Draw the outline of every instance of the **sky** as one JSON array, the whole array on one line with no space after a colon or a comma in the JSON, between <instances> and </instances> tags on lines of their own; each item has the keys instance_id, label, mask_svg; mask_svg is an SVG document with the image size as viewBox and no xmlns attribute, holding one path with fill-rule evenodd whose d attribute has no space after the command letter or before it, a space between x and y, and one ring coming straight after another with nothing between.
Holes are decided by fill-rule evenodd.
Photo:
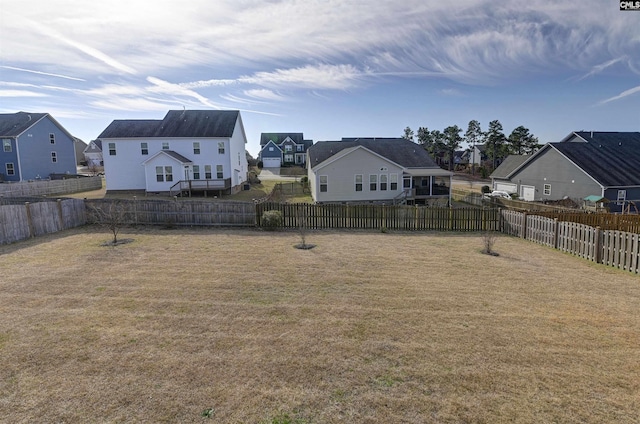
<instances>
[{"instance_id":1,"label":"sky","mask_svg":"<svg viewBox=\"0 0 640 424\"><path fill-rule=\"evenodd\" d=\"M522 124L543 143L559 141L573 131L640 131L640 11L621 11L619 0L458 0L450 2L426 0L113 0L95 1L64 0L0 1L0 113L48 112L75 136L87 142L94 139L115 119L162 119L169 110L194 109L240 110L248 140L247 150L256 157L262 132L301 132L313 142L353 137L400 137L407 126L441 130L454 124L465 130L470 120L478 120L485 131L493 119L501 121L506 135Z\"/></svg>"}]
</instances>

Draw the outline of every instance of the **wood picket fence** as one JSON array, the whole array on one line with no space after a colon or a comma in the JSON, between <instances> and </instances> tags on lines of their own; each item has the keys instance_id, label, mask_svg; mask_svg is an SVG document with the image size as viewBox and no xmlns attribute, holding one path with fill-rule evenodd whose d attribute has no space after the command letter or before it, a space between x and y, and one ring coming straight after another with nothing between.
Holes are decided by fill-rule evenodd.
<instances>
[{"instance_id":1,"label":"wood picket fence","mask_svg":"<svg viewBox=\"0 0 640 424\"><path fill-rule=\"evenodd\" d=\"M593 261L634 273L640 273L640 233L609 229L547 217L541 215L504 209L457 208L442 208L364 204L303 204L193 201L133 200L82 199L36 199L21 203L4 199L0 204L0 245L83 225L96 220L95 209L117 204L124 217L123 224L140 225L261 227L263 212L275 210L281 212L283 228L298 228L302 225L309 229L368 229L418 231L465 231L474 232L497 231L543 245ZM618 224L628 222L621 218L616 218Z\"/></svg>"}]
</instances>

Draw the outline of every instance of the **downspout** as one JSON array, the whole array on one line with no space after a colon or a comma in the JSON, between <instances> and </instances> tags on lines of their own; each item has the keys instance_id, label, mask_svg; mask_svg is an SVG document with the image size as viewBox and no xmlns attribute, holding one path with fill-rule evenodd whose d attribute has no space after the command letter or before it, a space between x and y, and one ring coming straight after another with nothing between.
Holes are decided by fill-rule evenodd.
<instances>
[{"instance_id":1,"label":"downspout","mask_svg":"<svg viewBox=\"0 0 640 424\"><path fill-rule=\"evenodd\" d=\"M19 146L18 139L19 137L17 136L15 137L16 153L18 169L18 172L19 182L22 182L22 169L20 157Z\"/></svg>"}]
</instances>

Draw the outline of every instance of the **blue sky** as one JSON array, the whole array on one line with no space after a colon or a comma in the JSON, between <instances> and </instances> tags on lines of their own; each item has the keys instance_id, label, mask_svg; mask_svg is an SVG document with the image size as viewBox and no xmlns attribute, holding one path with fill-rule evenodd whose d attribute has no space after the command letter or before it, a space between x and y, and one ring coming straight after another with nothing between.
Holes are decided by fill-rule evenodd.
<instances>
[{"instance_id":1,"label":"blue sky","mask_svg":"<svg viewBox=\"0 0 640 424\"><path fill-rule=\"evenodd\" d=\"M74 135L88 142L96 137L113 119L161 119L169 109L241 109L248 140L247 149L256 156L261 132L304 132L305 138L317 141L359 136L400 137L405 127L439 129L455 124L464 129L475 118L485 131L490 120L500 119L506 134L522 124L543 142L558 141L574 130L640 131L640 11L620 11L618 0L555 1L551 0L504 1L460 0L453 2L422 0L175 0L107 0L100 2L69 0L37 0L28 3L0 0L0 112L49 112Z\"/></svg>"}]
</instances>

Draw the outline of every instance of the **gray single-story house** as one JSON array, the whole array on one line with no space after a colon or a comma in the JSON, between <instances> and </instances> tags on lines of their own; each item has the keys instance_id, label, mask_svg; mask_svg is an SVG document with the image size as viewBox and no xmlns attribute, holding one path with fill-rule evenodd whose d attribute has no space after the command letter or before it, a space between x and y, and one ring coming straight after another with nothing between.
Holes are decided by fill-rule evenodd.
<instances>
[{"instance_id":1,"label":"gray single-story house","mask_svg":"<svg viewBox=\"0 0 640 424\"><path fill-rule=\"evenodd\" d=\"M595 195L609 200L608 207L613 212L628 211L631 204L640 205L640 132L594 132L580 131L571 133L559 142L547 144L531 156L510 157L491 174L493 190L501 190L518 194L521 199L531 201L558 200L570 197L580 204L585 197Z\"/></svg>"}]
</instances>

